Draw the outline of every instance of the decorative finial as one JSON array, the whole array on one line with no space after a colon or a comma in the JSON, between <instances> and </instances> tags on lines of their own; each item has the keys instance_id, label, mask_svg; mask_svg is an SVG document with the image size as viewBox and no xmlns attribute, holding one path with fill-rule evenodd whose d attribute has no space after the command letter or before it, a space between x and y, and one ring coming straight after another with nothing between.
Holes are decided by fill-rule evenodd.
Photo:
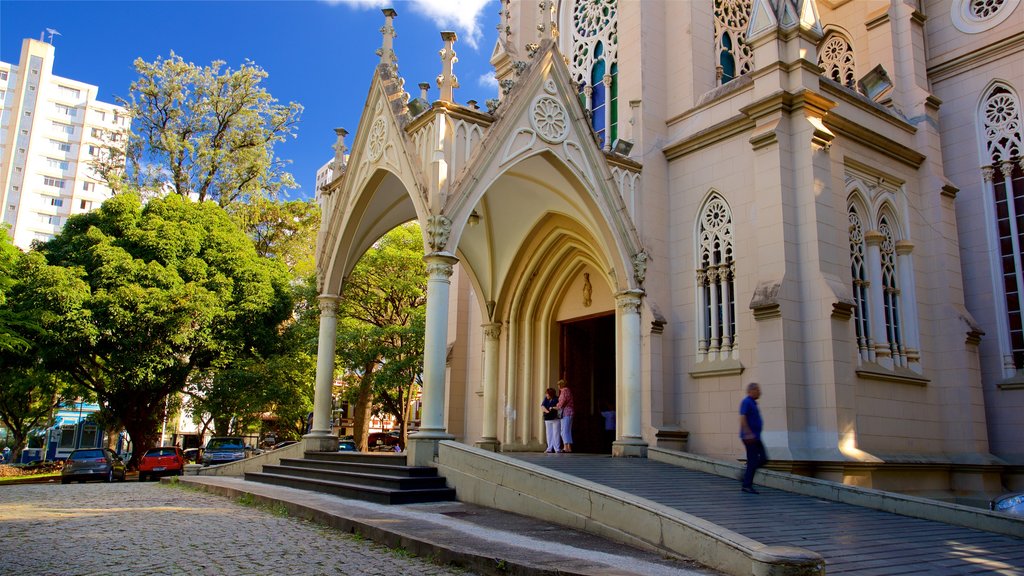
<instances>
[{"instance_id":1,"label":"decorative finial","mask_svg":"<svg viewBox=\"0 0 1024 576\"><path fill-rule=\"evenodd\" d=\"M344 128L334 128L337 137L336 142L333 147L335 154L335 162L334 162L336 173L337 175L344 166L344 160L347 149L344 140L348 133L348 131Z\"/></svg>"},{"instance_id":2,"label":"decorative finial","mask_svg":"<svg viewBox=\"0 0 1024 576\"><path fill-rule=\"evenodd\" d=\"M539 5L541 14L540 23L537 27L539 33L538 37L542 40L555 38L555 25L553 19L553 8L554 2L551 0L540 0Z\"/></svg>"},{"instance_id":3,"label":"decorative finial","mask_svg":"<svg viewBox=\"0 0 1024 576\"><path fill-rule=\"evenodd\" d=\"M428 91L431 85L427 82L423 82L418 84L421 92L420 97L425 101L429 102L428 95Z\"/></svg>"},{"instance_id":4,"label":"decorative finial","mask_svg":"<svg viewBox=\"0 0 1024 576\"><path fill-rule=\"evenodd\" d=\"M397 66L398 59L393 50L393 41L397 36L393 24L393 20L397 16L397 12L391 8L386 8L382 10L385 17L385 23L380 30L383 39L381 48L376 52L380 59L380 64L385 65L393 69Z\"/></svg>"},{"instance_id":5,"label":"decorative finial","mask_svg":"<svg viewBox=\"0 0 1024 576\"><path fill-rule=\"evenodd\" d=\"M453 64L458 61L453 46L454 43L457 39L456 33L451 31L441 32L441 37L444 42L444 48L439 52L442 62L442 72L437 78L437 85L441 92L440 97L440 101L454 102L454 88L459 87L458 79L453 72Z\"/></svg>"}]
</instances>

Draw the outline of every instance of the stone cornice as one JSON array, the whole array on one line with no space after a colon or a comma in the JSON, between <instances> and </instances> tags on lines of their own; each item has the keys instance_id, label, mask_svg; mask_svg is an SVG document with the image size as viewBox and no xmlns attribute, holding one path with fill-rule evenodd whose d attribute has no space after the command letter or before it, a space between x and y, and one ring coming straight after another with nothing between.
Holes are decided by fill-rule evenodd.
<instances>
[{"instance_id":1,"label":"stone cornice","mask_svg":"<svg viewBox=\"0 0 1024 576\"><path fill-rule=\"evenodd\" d=\"M967 53L932 65L927 68L927 74L932 83L937 83L966 70L975 69L992 61L1018 51L1024 50L1024 31L992 43L976 50L972 50Z\"/></svg>"},{"instance_id":2,"label":"stone cornice","mask_svg":"<svg viewBox=\"0 0 1024 576\"><path fill-rule=\"evenodd\" d=\"M827 127L831 129L838 135L842 136L903 163L915 169L919 168L926 158L926 156L910 148L846 118L831 112L824 120Z\"/></svg>"},{"instance_id":3,"label":"stone cornice","mask_svg":"<svg viewBox=\"0 0 1024 576\"><path fill-rule=\"evenodd\" d=\"M916 128L886 108L872 101L864 96L829 79L822 77L820 85L822 92L826 93L845 103L849 104L911 134L916 133ZM931 99L927 102L935 103ZM939 104L942 101L937 99Z\"/></svg>"},{"instance_id":4,"label":"stone cornice","mask_svg":"<svg viewBox=\"0 0 1024 576\"><path fill-rule=\"evenodd\" d=\"M610 152L605 152L605 157L609 165L616 166L629 171L638 173L642 171L643 165L639 162L632 159L631 158Z\"/></svg>"},{"instance_id":5,"label":"stone cornice","mask_svg":"<svg viewBox=\"0 0 1024 576\"><path fill-rule=\"evenodd\" d=\"M682 139L665 147L663 151L667 160L672 160L686 155L715 143L738 135L751 130L755 127L755 123L745 115L739 114Z\"/></svg>"},{"instance_id":6,"label":"stone cornice","mask_svg":"<svg viewBox=\"0 0 1024 576\"><path fill-rule=\"evenodd\" d=\"M460 119L464 120L487 127L494 123L495 119L492 115L469 108L456 103L437 101L432 104L431 113L423 113L408 124L405 128L406 134L411 134L415 132L423 126L432 122L439 111L444 111L451 119Z\"/></svg>"}]
</instances>

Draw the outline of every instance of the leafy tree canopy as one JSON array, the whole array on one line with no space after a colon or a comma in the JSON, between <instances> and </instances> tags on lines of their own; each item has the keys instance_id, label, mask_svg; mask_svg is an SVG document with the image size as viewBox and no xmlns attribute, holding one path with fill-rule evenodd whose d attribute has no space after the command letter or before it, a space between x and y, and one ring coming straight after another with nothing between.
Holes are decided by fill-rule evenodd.
<instances>
[{"instance_id":1,"label":"leafy tree canopy","mask_svg":"<svg viewBox=\"0 0 1024 576\"><path fill-rule=\"evenodd\" d=\"M216 61L205 67L186 62L172 51L168 58L147 62L140 58L133 63L140 77L130 85L130 98L119 100L128 109L132 122L132 132L127 140L109 143L109 153L97 162L97 169L117 193L131 189L173 193L202 201L209 199L226 206L258 197L275 197L281 189L295 186L292 176L284 170L286 163L274 155L274 144L295 135L302 108L298 103L279 104L261 84L269 74L249 60L236 70L226 67L224 61ZM125 159L130 167L128 181L122 178Z\"/></svg>"},{"instance_id":2,"label":"leafy tree canopy","mask_svg":"<svg viewBox=\"0 0 1024 576\"><path fill-rule=\"evenodd\" d=\"M290 280L282 264L259 257L248 238L221 208L210 202L196 203L176 195L153 200L143 207L137 194L122 194L107 200L98 211L70 218L61 235L38 248L50 264L38 270L31 289L49 335L46 348L50 367L65 371L77 383L95 394L103 406L124 426L133 439L136 456L154 443L166 395L182 391L190 379L206 370L223 366L235 357L275 346L281 325L291 314ZM67 276L64 290L44 277L53 274Z\"/></svg>"},{"instance_id":3,"label":"leafy tree canopy","mask_svg":"<svg viewBox=\"0 0 1024 576\"><path fill-rule=\"evenodd\" d=\"M230 207L232 215L251 238L257 251L261 256L277 259L284 263L294 278L307 278L315 274L315 247L320 225L320 208L314 200L281 202L263 198L252 198L249 202Z\"/></svg>"}]
</instances>

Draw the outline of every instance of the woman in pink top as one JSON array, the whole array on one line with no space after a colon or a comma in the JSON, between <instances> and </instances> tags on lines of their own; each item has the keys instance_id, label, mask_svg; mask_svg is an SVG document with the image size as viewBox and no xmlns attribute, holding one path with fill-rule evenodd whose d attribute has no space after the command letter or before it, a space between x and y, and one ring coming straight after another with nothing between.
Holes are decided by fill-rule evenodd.
<instances>
[{"instance_id":1,"label":"woman in pink top","mask_svg":"<svg viewBox=\"0 0 1024 576\"><path fill-rule=\"evenodd\" d=\"M572 453L572 438L571 429L574 411L574 406L572 394L565 381L561 379L557 383L559 390L559 398L556 408L560 411L561 417L561 433L563 445L561 452Z\"/></svg>"}]
</instances>

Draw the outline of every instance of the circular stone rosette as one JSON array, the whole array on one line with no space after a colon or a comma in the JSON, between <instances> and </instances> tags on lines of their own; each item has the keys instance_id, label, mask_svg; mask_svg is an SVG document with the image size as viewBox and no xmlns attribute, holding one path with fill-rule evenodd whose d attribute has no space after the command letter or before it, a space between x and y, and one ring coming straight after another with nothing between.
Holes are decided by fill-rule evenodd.
<instances>
[{"instance_id":1,"label":"circular stone rosette","mask_svg":"<svg viewBox=\"0 0 1024 576\"><path fill-rule=\"evenodd\" d=\"M384 117L378 117L371 126L370 131L368 145L368 149L370 160L376 162L382 156L386 137L386 127Z\"/></svg>"},{"instance_id":2,"label":"circular stone rosette","mask_svg":"<svg viewBox=\"0 0 1024 576\"><path fill-rule=\"evenodd\" d=\"M541 139L548 143L555 144L563 142L568 134L568 115L563 106L555 99L549 96L541 96L534 101L529 118L531 125Z\"/></svg>"}]
</instances>

